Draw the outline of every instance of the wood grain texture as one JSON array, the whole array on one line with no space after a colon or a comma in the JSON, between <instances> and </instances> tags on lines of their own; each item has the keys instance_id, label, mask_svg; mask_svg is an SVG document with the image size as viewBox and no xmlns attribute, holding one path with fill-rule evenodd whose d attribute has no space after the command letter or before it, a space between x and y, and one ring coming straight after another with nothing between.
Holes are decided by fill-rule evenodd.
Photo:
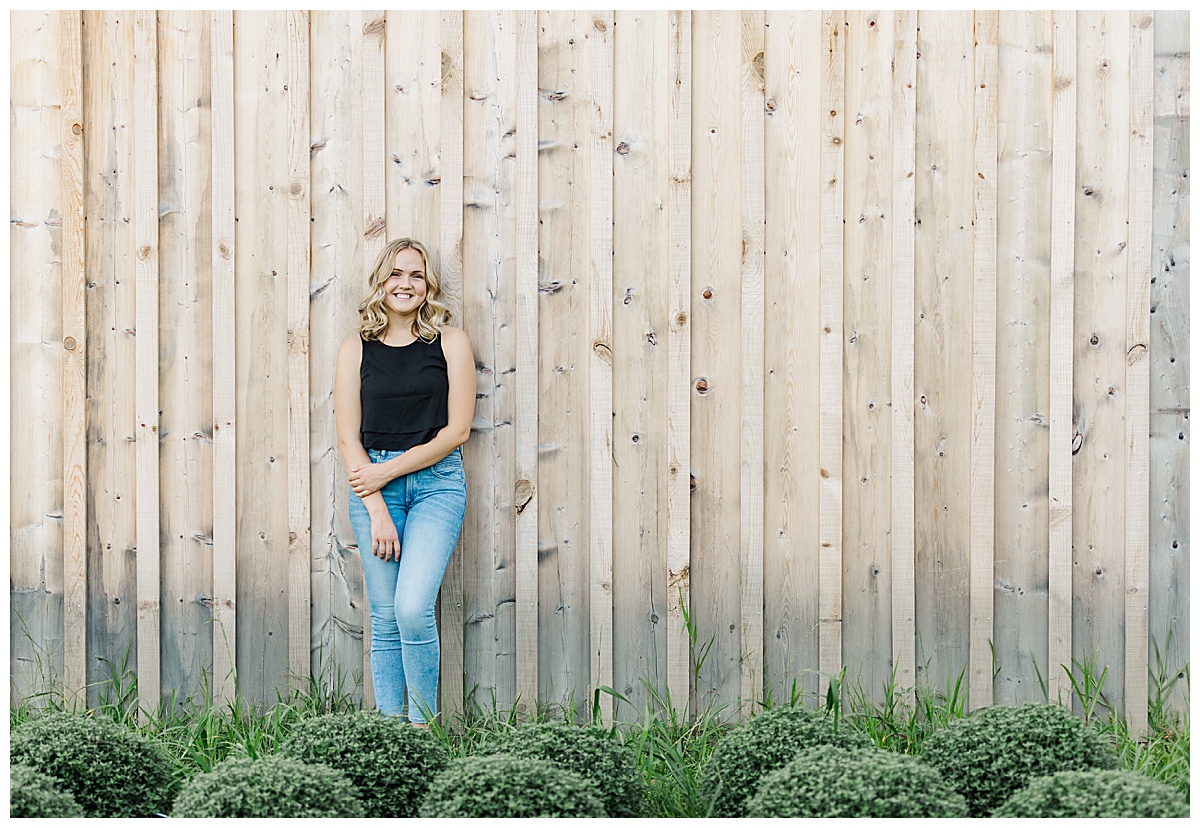
<instances>
[{"instance_id":1,"label":"wood grain texture","mask_svg":"<svg viewBox=\"0 0 1200 828\"><path fill-rule=\"evenodd\" d=\"M10 169L9 302L10 361L9 454L10 694L16 700L49 690L64 678L63 482L64 368L65 343L63 334L65 239L64 160L73 147L64 143L64 69L59 44L63 35L61 13L52 11L18 12L10 14Z\"/></svg>"},{"instance_id":2,"label":"wood grain texture","mask_svg":"<svg viewBox=\"0 0 1200 828\"><path fill-rule=\"evenodd\" d=\"M819 579L819 397L810 390L819 389L820 303L810 300L820 292L820 247L806 241L820 237L820 156L803 148L820 145L822 40L820 15L816 12L791 13L767 12L765 20L765 121L764 138L766 249L764 300L764 411L764 666L763 687L777 698L790 697L792 684L809 698L817 693L818 596L812 587Z\"/></svg>"},{"instance_id":3,"label":"wood grain texture","mask_svg":"<svg viewBox=\"0 0 1200 828\"><path fill-rule=\"evenodd\" d=\"M666 685L672 707L682 714L690 710L690 667L692 655L684 614L690 611L690 512L691 476L690 421L691 285L690 235L691 225L691 11L672 11L668 20L669 138L668 293L667 441L668 465L667 498L667 666Z\"/></svg>"},{"instance_id":4,"label":"wood grain texture","mask_svg":"<svg viewBox=\"0 0 1200 828\"><path fill-rule=\"evenodd\" d=\"M1073 405L1075 212L1077 87L1076 82L1076 13L1067 12L1054 14L1053 55L1052 178L1050 335L1049 339L1050 381L1049 463L1048 660L1047 686L1050 698L1058 700L1066 698L1072 651L1073 552L1072 545L1073 487L1073 447L1076 434Z\"/></svg>"},{"instance_id":5,"label":"wood grain texture","mask_svg":"<svg viewBox=\"0 0 1200 828\"><path fill-rule=\"evenodd\" d=\"M387 241L385 130L385 54L386 22L385 12L376 10L363 12L362 23L362 167L362 269L364 285ZM364 588L362 605L364 705L374 706L374 699L370 653L371 634L368 596Z\"/></svg>"},{"instance_id":6,"label":"wood grain texture","mask_svg":"<svg viewBox=\"0 0 1200 828\"><path fill-rule=\"evenodd\" d=\"M364 665L363 623L364 591L361 562L348 516L350 491L346 471L338 450L333 396L336 360L340 342L355 331L359 320L356 308L364 289L362 180L363 66L362 16L359 11L313 12L310 26L311 118L311 277L309 285L310 459L312 572L312 672L320 687L349 693L360 700Z\"/></svg>"},{"instance_id":7,"label":"wood grain texture","mask_svg":"<svg viewBox=\"0 0 1200 828\"><path fill-rule=\"evenodd\" d=\"M692 472L697 480L692 499L691 617L698 637L694 647L708 649L707 656L694 672L696 703L700 711L712 710L725 719L738 715L741 665L740 524L740 439L734 440L741 426L741 272L743 260L741 150L741 29L739 13L700 11L693 13L692 224L692 358L693 391L691 408Z\"/></svg>"},{"instance_id":8,"label":"wood grain texture","mask_svg":"<svg viewBox=\"0 0 1200 828\"><path fill-rule=\"evenodd\" d=\"M388 238L412 237L431 247L439 238L439 164L441 128L442 76L440 11L432 10L386 11L383 114L386 122L385 156Z\"/></svg>"},{"instance_id":9,"label":"wood grain texture","mask_svg":"<svg viewBox=\"0 0 1200 828\"><path fill-rule=\"evenodd\" d=\"M971 341L974 192L974 68L972 16L969 12L923 13L918 19L918 35L916 147L915 350L914 393L917 398L914 423L916 583L917 683L940 690L967 669L969 642L969 588L971 432L971 387L964 379L971 375Z\"/></svg>"},{"instance_id":10,"label":"wood grain texture","mask_svg":"<svg viewBox=\"0 0 1200 828\"><path fill-rule=\"evenodd\" d=\"M136 566L138 707L141 720L158 713L161 698L161 660L159 635L161 626L160 575L161 566L159 476L159 221L158 158L157 152L159 91L158 86L157 14L152 10L134 13L134 164L135 322L136 504Z\"/></svg>"},{"instance_id":11,"label":"wood grain texture","mask_svg":"<svg viewBox=\"0 0 1200 828\"><path fill-rule=\"evenodd\" d=\"M1150 631L1151 671L1175 682L1165 696L1175 711L1187 710L1187 687L1183 678L1190 651L1190 510L1190 469L1188 460L1190 440L1190 322L1190 153L1189 14L1185 11L1155 12L1154 192L1150 342Z\"/></svg>"},{"instance_id":12,"label":"wood grain texture","mask_svg":"<svg viewBox=\"0 0 1200 828\"><path fill-rule=\"evenodd\" d=\"M820 295L821 321L820 366L820 456L819 645L819 698L824 698L831 678L838 674L842 665L843 430L842 426L844 345L843 302L844 163L845 28L845 13L824 13L822 17L822 55L821 72L822 106L821 158Z\"/></svg>"},{"instance_id":13,"label":"wood grain texture","mask_svg":"<svg viewBox=\"0 0 1200 828\"><path fill-rule=\"evenodd\" d=\"M970 645L968 678L969 704L972 710L991 705L993 697L994 649L993 589L995 554L995 428L997 385L997 101L999 20L997 12L981 11L975 13L974 147L975 151L973 285L971 330L972 344L970 555Z\"/></svg>"},{"instance_id":14,"label":"wood grain texture","mask_svg":"<svg viewBox=\"0 0 1200 828\"><path fill-rule=\"evenodd\" d=\"M476 411L472 438L466 445L466 468L473 506L464 524L464 669L468 679L468 697L485 707L510 708L516 700L515 621L515 524L517 498L514 450L515 386L515 164L516 104L515 71L516 23L513 13L476 11L464 13L464 209L463 232L464 320L474 348L478 374Z\"/></svg>"},{"instance_id":15,"label":"wood grain texture","mask_svg":"<svg viewBox=\"0 0 1200 828\"><path fill-rule=\"evenodd\" d=\"M1078 449L1073 456L1073 541L1074 553L1072 658L1081 662L1094 662L1097 671L1107 668L1106 697L1115 710L1124 711L1125 664L1122 630L1125 624L1125 563L1126 407L1128 396L1125 373L1126 359L1130 121L1129 66L1131 36L1129 12L1079 13L1077 24L1077 124L1074 316L1074 406Z\"/></svg>"},{"instance_id":16,"label":"wood grain texture","mask_svg":"<svg viewBox=\"0 0 1200 828\"><path fill-rule=\"evenodd\" d=\"M135 101L133 15L111 12L85 12L83 20L83 101L85 169L87 308L87 492L88 502L87 621L87 675L89 704L98 704L101 685L136 659L136 410L135 401L136 343L136 291L133 223L135 208L134 130Z\"/></svg>"},{"instance_id":17,"label":"wood grain texture","mask_svg":"<svg viewBox=\"0 0 1200 828\"><path fill-rule=\"evenodd\" d=\"M1131 17L1130 73L1129 226L1126 341L1126 397L1125 578L1125 717L1133 734L1145 739L1148 724L1149 614L1149 496L1150 324L1153 185L1154 19L1152 11L1134 11Z\"/></svg>"},{"instance_id":18,"label":"wood grain texture","mask_svg":"<svg viewBox=\"0 0 1200 828\"><path fill-rule=\"evenodd\" d=\"M846 13L845 134L843 312L844 333L843 402L843 509L842 582L843 586L842 661L850 678L874 698L879 698L890 675L892 648L891 611L890 485L891 439L890 399L892 336L892 227L896 215L892 208L892 61L895 47L894 16L891 12L857 11Z\"/></svg>"},{"instance_id":19,"label":"wood grain texture","mask_svg":"<svg viewBox=\"0 0 1200 828\"><path fill-rule=\"evenodd\" d=\"M538 88L538 12L525 10L516 12L515 71L516 127L515 144L515 319L515 471L517 496L515 522L516 541L515 558L516 693L522 707L529 709L538 702L539 621L538 590L540 546L538 534L539 494L538 458L539 450L539 227Z\"/></svg>"},{"instance_id":20,"label":"wood grain texture","mask_svg":"<svg viewBox=\"0 0 1200 828\"><path fill-rule=\"evenodd\" d=\"M452 315L452 324L462 326L463 272L462 267L463 189L463 17L461 11L445 11L440 20L442 52L441 63L441 187L439 233L440 271L443 287ZM463 709L463 551L461 536L445 573L439 599L441 655L440 708L443 712L443 722L455 721Z\"/></svg>"},{"instance_id":21,"label":"wood grain texture","mask_svg":"<svg viewBox=\"0 0 1200 828\"><path fill-rule=\"evenodd\" d=\"M289 679L297 690L306 689L311 675L312 538L311 534L310 397L309 349L310 343L311 212L310 189L311 119L309 101L310 63L309 15L305 12L287 12L287 77L285 86L288 118L286 194L287 292L286 308L287 340L288 457L287 467L288 565L288 649Z\"/></svg>"},{"instance_id":22,"label":"wood grain texture","mask_svg":"<svg viewBox=\"0 0 1200 828\"><path fill-rule=\"evenodd\" d=\"M764 399L764 327L763 323L765 248L764 142L765 90L764 16L760 10L741 12L742 147L742 231L743 237L741 303L742 346L741 351L740 503L741 669L739 699L742 719L751 716L755 700L762 699L764 574L763 563Z\"/></svg>"},{"instance_id":23,"label":"wood grain texture","mask_svg":"<svg viewBox=\"0 0 1200 828\"><path fill-rule=\"evenodd\" d=\"M589 627L589 688L593 694L600 687L613 686L613 609L612 482L613 478L612 419L613 189L614 45L614 16L611 10L598 12L592 20L591 45L592 96L589 235L589 287L587 295L587 355L585 359L589 413L587 428L588 485L587 536ZM605 721L612 718L613 700L608 693L600 693L600 714Z\"/></svg>"},{"instance_id":24,"label":"wood grain texture","mask_svg":"<svg viewBox=\"0 0 1200 828\"><path fill-rule=\"evenodd\" d=\"M643 681L662 693L667 667L667 569L666 554L668 503L667 430L668 312L670 205L670 30L667 12L638 13L619 11L614 14L614 70L612 182L612 326L610 354L598 351L599 358L612 358L611 426L612 430L612 686L632 702L632 710L622 704L615 712L618 717L632 716L650 702Z\"/></svg>"},{"instance_id":25,"label":"wood grain texture","mask_svg":"<svg viewBox=\"0 0 1200 828\"><path fill-rule=\"evenodd\" d=\"M914 431L915 246L916 59L916 12L901 12L896 15L894 27L895 44L892 89L893 141L893 206L892 259L893 275L891 381L892 424L891 489L892 600L892 667L897 687L907 688L916 686L915 481Z\"/></svg>"},{"instance_id":26,"label":"wood grain texture","mask_svg":"<svg viewBox=\"0 0 1200 828\"><path fill-rule=\"evenodd\" d=\"M237 230L235 298L236 364L238 436L237 466L237 579L238 691L256 706L269 703L289 670L288 445L287 347L289 138L287 17L284 12L236 12L234 19L234 175ZM238 93L248 86L256 91L253 96Z\"/></svg>"},{"instance_id":27,"label":"wood grain texture","mask_svg":"<svg viewBox=\"0 0 1200 828\"><path fill-rule=\"evenodd\" d=\"M997 104L997 209L996 314L994 646L996 675L992 687L996 703L1017 704L1042 700L1037 675L1047 677L1048 614L1049 474L1051 227L1053 116L1053 15L1048 12L1005 12L1000 13Z\"/></svg>"},{"instance_id":28,"label":"wood grain texture","mask_svg":"<svg viewBox=\"0 0 1200 828\"><path fill-rule=\"evenodd\" d=\"M235 284L235 192L233 159L235 143L234 126L233 13L213 12L211 19L211 91L212 113L211 172L212 237L213 449L213 543L212 606L213 703L227 704L234 697L237 656L237 572L236 568L237 530L237 463L236 346L238 339L235 311L237 303Z\"/></svg>"}]
</instances>

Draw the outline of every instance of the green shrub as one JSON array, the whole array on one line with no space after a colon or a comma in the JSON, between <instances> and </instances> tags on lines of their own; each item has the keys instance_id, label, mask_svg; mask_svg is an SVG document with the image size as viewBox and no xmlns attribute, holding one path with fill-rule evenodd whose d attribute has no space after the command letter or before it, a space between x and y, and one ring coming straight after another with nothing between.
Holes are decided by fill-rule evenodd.
<instances>
[{"instance_id":1,"label":"green shrub","mask_svg":"<svg viewBox=\"0 0 1200 828\"><path fill-rule=\"evenodd\" d=\"M746 816L751 817L784 818L812 817L885 818L959 818L967 815L966 801L935 770L914 757L868 748L847 749L828 745L822 745L799 752L787 765L764 776L755 795L746 802Z\"/></svg>"},{"instance_id":2,"label":"green shrub","mask_svg":"<svg viewBox=\"0 0 1200 828\"><path fill-rule=\"evenodd\" d=\"M985 816L1033 779L1065 770L1112 769L1119 763L1116 753L1096 731L1063 707L1028 704L1018 707L992 706L955 721L926 738L921 759L941 771L942 776L966 798L971 817Z\"/></svg>"},{"instance_id":3,"label":"green shrub","mask_svg":"<svg viewBox=\"0 0 1200 828\"><path fill-rule=\"evenodd\" d=\"M62 787L72 795L87 817L151 817L166 811L172 801L174 790L171 760L159 746L122 726L108 720L67 713L57 713L33 719L13 731L10 747L10 762L24 764L39 772L59 780Z\"/></svg>"},{"instance_id":4,"label":"green shrub","mask_svg":"<svg viewBox=\"0 0 1200 828\"><path fill-rule=\"evenodd\" d=\"M63 789L58 781L25 765L12 765L10 772L10 818L50 818L83 817L83 810L72 795Z\"/></svg>"},{"instance_id":5,"label":"green shrub","mask_svg":"<svg viewBox=\"0 0 1200 828\"><path fill-rule=\"evenodd\" d=\"M549 722L523 726L482 747L481 753L505 753L529 759L542 759L574 773L593 783L609 817L637 817L643 814L644 781L637 767L637 756L631 749L615 741L608 731L594 727L580 727L562 722Z\"/></svg>"},{"instance_id":6,"label":"green shrub","mask_svg":"<svg viewBox=\"0 0 1200 828\"><path fill-rule=\"evenodd\" d=\"M531 759L505 754L472 756L455 760L432 784L420 810L420 816L425 818L584 817L605 817L605 810L594 785L576 774L543 760Z\"/></svg>"},{"instance_id":7,"label":"green shrub","mask_svg":"<svg viewBox=\"0 0 1200 828\"><path fill-rule=\"evenodd\" d=\"M1173 787L1133 772L1118 770L1067 771L1036 779L1023 789L1017 792L991 814L996 817L1037 818L1183 818L1189 817L1189 807L1184 795Z\"/></svg>"},{"instance_id":8,"label":"green shrub","mask_svg":"<svg viewBox=\"0 0 1200 828\"><path fill-rule=\"evenodd\" d=\"M306 720L297 724L280 748L280 752L309 764L322 764L342 771L356 788L368 815L372 817L414 817L431 781L445 766L448 760L445 750L427 729L414 727L397 717L386 717L374 710L343 714L330 714Z\"/></svg>"},{"instance_id":9,"label":"green shrub","mask_svg":"<svg viewBox=\"0 0 1200 828\"><path fill-rule=\"evenodd\" d=\"M247 757L236 757L223 760L210 772L196 775L185 784L172 809L171 816L178 818L319 818L364 817L365 813L355 788L341 771L319 765L309 765L292 758L276 754L253 760Z\"/></svg>"},{"instance_id":10,"label":"green shrub","mask_svg":"<svg viewBox=\"0 0 1200 828\"><path fill-rule=\"evenodd\" d=\"M744 725L735 728L720 741L701 769L698 785L702 796L709 804L711 815L715 817L741 817L745 815L745 803L756 791L760 781L764 775L785 765L802 750L824 744L850 748L871 746L868 738L846 726L837 727L833 719L821 712L802 707L780 707L759 714Z\"/></svg>"}]
</instances>

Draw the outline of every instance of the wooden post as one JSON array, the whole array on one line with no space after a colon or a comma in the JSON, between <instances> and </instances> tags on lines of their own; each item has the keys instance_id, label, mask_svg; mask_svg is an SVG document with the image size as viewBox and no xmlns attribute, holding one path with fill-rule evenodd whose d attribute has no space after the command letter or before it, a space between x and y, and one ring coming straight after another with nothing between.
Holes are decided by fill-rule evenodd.
<instances>
[{"instance_id":1,"label":"wooden post","mask_svg":"<svg viewBox=\"0 0 1200 828\"><path fill-rule=\"evenodd\" d=\"M1076 431L1073 415L1074 260L1076 149L1076 12L1054 13L1053 58L1053 111L1050 338L1049 554L1048 691L1051 701L1064 701L1070 686L1067 680L1071 670L1073 571L1072 529L1073 517L1073 456Z\"/></svg>"},{"instance_id":2,"label":"wooden post","mask_svg":"<svg viewBox=\"0 0 1200 828\"><path fill-rule=\"evenodd\" d=\"M233 21L231 12L212 13L212 147L213 409L213 678L213 704L225 705L234 699L237 660L236 603L236 399L235 350L236 343L234 266L235 246L233 159L234 151L233 110Z\"/></svg>"},{"instance_id":3,"label":"wooden post","mask_svg":"<svg viewBox=\"0 0 1200 828\"><path fill-rule=\"evenodd\" d=\"M136 289L136 375L135 386L137 417L136 445L137 561L137 663L139 716L143 723L158 712L161 696L160 630L161 618L160 594L159 481L159 383L158 360L159 293L158 104L157 19L155 11L138 11L134 17L134 65L135 113L134 117L135 203L134 226Z\"/></svg>"}]
</instances>

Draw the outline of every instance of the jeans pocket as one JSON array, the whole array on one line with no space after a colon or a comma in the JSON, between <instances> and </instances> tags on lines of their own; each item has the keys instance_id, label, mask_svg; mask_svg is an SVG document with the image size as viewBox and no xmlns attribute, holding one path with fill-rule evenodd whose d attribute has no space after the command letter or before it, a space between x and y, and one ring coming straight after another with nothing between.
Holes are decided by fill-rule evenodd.
<instances>
[{"instance_id":1,"label":"jeans pocket","mask_svg":"<svg viewBox=\"0 0 1200 828\"><path fill-rule=\"evenodd\" d=\"M446 456L441 460L429 468L431 473L437 477L448 480L461 480L464 476L464 471L461 452L457 449Z\"/></svg>"}]
</instances>

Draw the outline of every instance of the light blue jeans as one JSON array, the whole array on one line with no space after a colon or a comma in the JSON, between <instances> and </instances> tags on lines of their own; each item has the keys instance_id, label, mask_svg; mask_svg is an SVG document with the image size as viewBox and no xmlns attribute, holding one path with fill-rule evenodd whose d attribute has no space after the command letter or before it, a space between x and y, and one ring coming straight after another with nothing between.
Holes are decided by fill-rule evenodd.
<instances>
[{"instance_id":1,"label":"light blue jeans","mask_svg":"<svg viewBox=\"0 0 1200 828\"><path fill-rule=\"evenodd\" d=\"M377 708L386 715L403 716L405 692L407 688L409 721L421 723L436 714L440 648L435 618L435 605L444 573L460 533L466 506L466 488L461 449L456 449L434 465L392 480L381 491L401 542L401 561L384 561L368 553L372 549L371 518L361 499L351 491L349 507L350 520L357 540L370 607L371 633L371 669ZM404 452L368 449L372 463L382 463Z\"/></svg>"}]
</instances>

